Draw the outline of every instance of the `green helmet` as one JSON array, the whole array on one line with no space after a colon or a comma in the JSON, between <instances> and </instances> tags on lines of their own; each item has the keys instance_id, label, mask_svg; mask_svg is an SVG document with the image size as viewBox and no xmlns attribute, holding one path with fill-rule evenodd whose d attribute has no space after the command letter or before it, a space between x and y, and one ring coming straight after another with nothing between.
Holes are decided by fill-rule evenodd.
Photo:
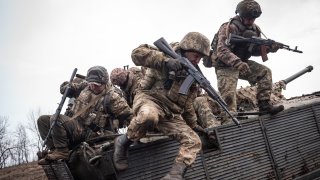
<instances>
[{"instance_id":1,"label":"green helmet","mask_svg":"<svg viewBox=\"0 0 320 180\"><path fill-rule=\"evenodd\" d=\"M106 68L105 68L101 66L94 66L90 68L87 72L86 81L91 82L95 82L103 84L107 84L109 80L108 72L107 72Z\"/></svg>"},{"instance_id":2,"label":"green helmet","mask_svg":"<svg viewBox=\"0 0 320 180\"><path fill-rule=\"evenodd\" d=\"M236 8L235 14L239 13L240 17L247 18L258 18L261 14L262 13L260 5L255 1L253 0L244 0L240 2L239 2Z\"/></svg>"},{"instance_id":3,"label":"green helmet","mask_svg":"<svg viewBox=\"0 0 320 180\"><path fill-rule=\"evenodd\" d=\"M202 54L206 56L209 56L210 50L210 42L208 38L202 34L198 32L189 32L189 33L185 35L183 39L181 40L179 44L181 49L188 51L188 50L195 51Z\"/></svg>"}]
</instances>

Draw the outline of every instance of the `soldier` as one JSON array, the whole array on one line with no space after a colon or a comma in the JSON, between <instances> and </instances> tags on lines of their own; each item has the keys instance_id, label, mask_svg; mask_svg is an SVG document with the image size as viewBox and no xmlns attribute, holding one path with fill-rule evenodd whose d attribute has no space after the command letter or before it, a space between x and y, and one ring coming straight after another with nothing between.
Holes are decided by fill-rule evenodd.
<instances>
[{"instance_id":1,"label":"soldier","mask_svg":"<svg viewBox=\"0 0 320 180\"><path fill-rule=\"evenodd\" d=\"M145 136L148 129L155 127L165 135L175 139L180 143L180 148L170 172L162 179L182 179L187 167L191 165L195 160L197 154L201 149L201 141L195 130L200 127L196 125L196 116L192 104L193 101L197 95L198 85L194 83L191 87L187 95L182 95L178 93L180 87L183 81L186 77L187 73L177 59L170 58L156 48L150 45L144 44L133 50L132 55L132 60L136 65L148 67L145 77L140 81L140 89L135 96L133 104L133 109L135 116L130 123L126 134L120 136L115 139L115 149L113 158L116 167L119 171L128 169L127 156L128 148L132 142ZM209 40L203 35L197 32L190 32L182 39L176 48L176 52L186 58L199 69L197 65L202 57L209 55L210 47ZM175 77L169 77L169 72L175 72Z\"/></svg>"},{"instance_id":2,"label":"soldier","mask_svg":"<svg viewBox=\"0 0 320 180\"><path fill-rule=\"evenodd\" d=\"M80 94L78 98L76 98L75 103L72 108L73 115L71 118L64 115L59 115L57 122L53 127L51 135L54 151L48 154L45 158L41 159L38 163L42 165L47 164L51 161L58 160L67 160L69 155L69 149L71 149L81 142L87 139L104 133L107 127L111 128L112 124L108 120L110 114L118 119L122 121L129 121L133 114L125 99L120 96L109 82L109 79L107 71L103 66L94 66L88 70L86 78L87 86L77 86L71 85L71 90L67 97L71 97L76 94ZM49 130L45 123L41 123L43 119L39 118L38 123L39 132L44 132Z\"/></svg>"},{"instance_id":3,"label":"soldier","mask_svg":"<svg viewBox=\"0 0 320 180\"><path fill-rule=\"evenodd\" d=\"M134 96L138 87L139 82L143 75L142 72L142 70L136 67L132 67L127 70L122 68L116 68L111 71L110 78L111 82L115 85L119 86L121 90L122 90L127 101L130 107L132 107L133 101Z\"/></svg>"},{"instance_id":4,"label":"soldier","mask_svg":"<svg viewBox=\"0 0 320 180\"><path fill-rule=\"evenodd\" d=\"M224 23L220 28L212 43L212 44L216 44L216 49L213 49L213 54L211 57L215 63L215 69L217 77L218 88L223 98L228 105L229 110L235 112L237 109L236 94L237 81L240 79L246 80L251 84L257 84L257 96L259 111L268 112L272 114L278 113L285 108L282 106L273 106L270 102L270 97L272 86L272 77L271 70L267 67L249 59L252 55L257 56L266 56L266 53L271 52L276 52L279 48L276 44L271 47L262 46L245 43L231 45L227 45L226 41L230 33L246 37L250 37L254 36L259 37L262 33L259 27L253 22L262 14L260 6L255 0L243 0L236 6L236 16L230 19L229 23Z\"/></svg>"}]
</instances>

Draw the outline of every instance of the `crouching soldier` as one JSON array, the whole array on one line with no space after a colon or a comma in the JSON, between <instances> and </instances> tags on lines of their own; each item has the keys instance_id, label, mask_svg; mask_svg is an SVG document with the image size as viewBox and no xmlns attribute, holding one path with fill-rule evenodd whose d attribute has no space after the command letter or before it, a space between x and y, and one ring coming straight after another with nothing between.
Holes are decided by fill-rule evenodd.
<instances>
[{"instance_id":1,"label":"crouching soldier","mask_svg":"<svg viewBox=\"0 0 320 180\"><path fill-rule=\"evenodd\" d=\"M51 144L54 152L48 154L37 162L41 165L47 164L51 161L60 160L68 160L69 156L69 150L73 148L81 142L105 132L106 129L112 130L112 122L107 118L112 116L121 121L130 121L132 115L132 111L124 98L123 98L115 91L113 86L109 83L109 79L107 71L103 66L94 66L88 70L86 78L87 86L75 86L71 85L71 90L67 97L73 97L73 94L79 93L79 97L76 98L75 103L72 107L73 116L69 117L64 115L59 115L57 122L53 127L50 135L52 139ZM46 119L41 116L38 120L38 125L39 131L43 134L48 133L50 126L47 126ZM50 141L46 144L50 146ZM47 117L51 116L44 116Z\"/></svg>"}]
</instances>

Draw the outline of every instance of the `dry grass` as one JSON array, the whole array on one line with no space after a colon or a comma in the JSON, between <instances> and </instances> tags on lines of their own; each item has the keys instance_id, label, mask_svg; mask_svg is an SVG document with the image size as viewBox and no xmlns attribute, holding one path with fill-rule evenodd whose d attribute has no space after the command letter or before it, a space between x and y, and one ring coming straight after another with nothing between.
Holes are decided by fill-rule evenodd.
<instances>
[{"instance_id":1,"label":"dry grass","mask_svg":"<svg viewBox=\"0 0 320 180\"><path fill-rule=\"evenodd\" d=\"M0 180L43 180L47 180L47 178L44 171L41 166L38 165L37 162L33 162L29 163L15 166L8 167L1 169L0 170Z\"/></svg>"}]
</instances>

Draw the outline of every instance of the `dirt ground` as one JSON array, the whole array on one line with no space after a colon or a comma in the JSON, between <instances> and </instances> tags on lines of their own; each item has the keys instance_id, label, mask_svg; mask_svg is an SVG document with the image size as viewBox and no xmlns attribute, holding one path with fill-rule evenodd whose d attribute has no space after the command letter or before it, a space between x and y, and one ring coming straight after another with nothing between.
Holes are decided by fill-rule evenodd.
<instances>
[{"instance_id":1,"label":"dirt ground","mask_svg":"<svg viewBox=\"0 0 320 180\"><path fill-rule=\"evenodd\" d=\"M29 163L15 166L8 167L1 169L0 170L0 180L47 180L47 178L44 171L41 166L38 165L37 162L33 162Z\"/></svg>"}]
</instances>

